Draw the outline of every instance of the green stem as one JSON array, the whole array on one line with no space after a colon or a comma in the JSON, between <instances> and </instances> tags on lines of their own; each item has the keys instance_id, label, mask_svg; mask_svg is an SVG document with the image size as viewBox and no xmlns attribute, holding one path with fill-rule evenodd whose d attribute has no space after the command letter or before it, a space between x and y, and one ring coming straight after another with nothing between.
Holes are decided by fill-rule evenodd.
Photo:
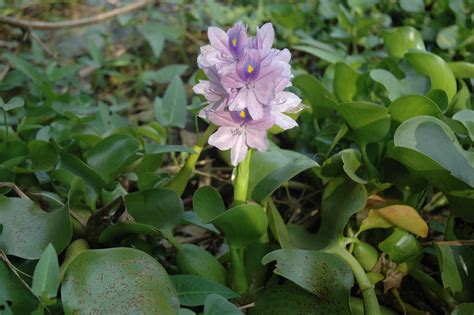
<instances>
[{"instance_id":1,"label":"green stem","mask_svg":"<svg viewBox=\"0 0 474 315\"><path fill-rule=\"evenodd\" d=\"M351 269L359 287L362 293L362 298L363 296L365 314L370 315L380 315L380 308L374 288L368 277L364 270L360 264L344 247L341 242L337 242L337 243L325 249L326 252L334 254L343 260Z\"/></svg>"},{"instance_id":2,"label":"green stem","mask_svg":"<svg viewBox=\"0 0 474 315\"><path fill-rule=\"evenodd\" d=\"M366 165L369 175L370 179L374 179L378 178L378 172L377 170L368 157L366 149L367 145L366 143L361 143L359 144L362 157L363 160Z\"/></svg>"},{"instance_id":3,"label":"green stem","mask_svg":"<svg viewBox=\"0 0 474 315\"><path fill-rule=\"evenodd\" d=\"M181 251L183 248L182 244L176 239L172 233L173 232L167 232L163 234L168 241L177 251Z\"/></svg>"},{"instance_id":4,"label":"green stem","mask_svg":"<svg viewBox=\"0 0 474 315\"><path fill-rule=\"evenodd\" d=\"M7 142L9 137L8 132L9 127L8 124L7 118L7 114L6 110L3 110L4 121L5 127L5 142Z\"/></svg>"},{"instance_id":5,"label":"green stem","mask_svg":"<svg viewBox=\"0 0 474 315\"><path fill-rule=\"evenodd\" d=\"M230 248L230 263L231 261L230 269L231 283L235 290L241 294L244 294L248 292L248 288L249 286L243 258L243 253L244 249L236 249Z\"/></svg>"},{"instance_id":6,"label":"green stem","mask_svg":"<svg viewBox=\"0 0 474 315\"><path fill-rule=\"evenodd\" d=\"M253 152L250 148L245 158L237 167L237 171L236 178L234 184L234 204L236 205L245 204L247 199L248 190L249 176L249 170L252 153Z\"/></svg>"},{"instance_id":7,"label":"green stem","mask_svg":"<svg viewBox=\"0 0 474 315\"><path fill-rule=\"evenodd\" d=\"M207 142L210 136L217 128L217 126L211 124L205 131L198 139L197 144L192 148L196 153L191 154L183 167L175 177L167 184L167 188L172 189L180 195L182 195L190 178L201 153L203 148Z\"/></svg>"},{"instance_id":8,"label":"green stem","mask_svg":"<svg viewBox=\"0 0 474 315\"><path fill-rule=\"evenodd\" d=\"M442 285L441 285L434 279L426 273L420 269L417 268L410 271L409 274L416 280L420 283L424 290L430 291L442 300L446 306L448 306L452 311L457 303L450 293L444 289Z\"/></svg>"}]
</instances>

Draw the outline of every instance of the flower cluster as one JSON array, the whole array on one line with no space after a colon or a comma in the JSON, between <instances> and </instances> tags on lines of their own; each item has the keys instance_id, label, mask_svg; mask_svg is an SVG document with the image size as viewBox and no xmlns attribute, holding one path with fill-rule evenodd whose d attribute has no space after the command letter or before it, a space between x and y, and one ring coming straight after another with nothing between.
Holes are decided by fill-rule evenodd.
<instances>
[{"instance_id":1,"label":"flower cluster","mask_svg":"<svg viewBox=\"0 0 474 315\"><path fill-rule=\"evenodd\" d=\"M210 144L222 150L231 149L231 161L234 166L244 159L249 147L262 151L268 150L267 132L274 124L283 129L289 129L298 126L296 122L285 113L293 113L299 111L302 107L300 98L292 93L283 90L290 85L292 76L289 63L291 56L288 49L279 50L272 47L274 39L274 30L272 24L268 23L257 29L255 37L248 37L246 29L243 24L238 23L226 32L216 27L209 27L208 34L210 45L203 46L198 57L198 65L205 73L209 80L202 80L192 88L196 94L204 95L208 105L200 112L200 117L206 118L212 123L220 127L209 139Z\"/></svg>"}]
</instances>

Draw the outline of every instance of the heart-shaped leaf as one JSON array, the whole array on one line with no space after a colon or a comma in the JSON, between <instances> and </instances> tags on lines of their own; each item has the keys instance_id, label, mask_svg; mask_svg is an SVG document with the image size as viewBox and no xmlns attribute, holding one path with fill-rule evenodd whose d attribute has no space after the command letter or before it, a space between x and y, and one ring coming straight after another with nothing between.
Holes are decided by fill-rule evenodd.
<instances>
[{"instance_id":1,"label":"heart-shaped leaf","mask_svg":"<svg viewBox=\"0 0 474 315\"><path fill-rule=\"evenodd\" d=\"M425 50L425 46L421 35L416 29L412 27L407 26L405 27L400 27L387 30L384 34L384 40L385 48L390 56L396 58L401 59L409 49Z\"/></svg>"},{"instance_id":2,"label":"heart-shaped leaf","mask_svg":"<svg viewBox=\"0 0 474 315\"><path fill-rule=\"evenodd\" d=\"M100 313L104 314L117 313L129 314L136 313L165 314L178 315L179 304L176 292L165 270L155 259L143 252L132 248L110 248L112 249L89 250L82 253L73 260L66 271L61 290L61 298L65 314L84 313Z\"/></svg>"},{"instance_id":3,"label":"heart-shaped leaf","mask_svg":"<svg viewBox=\"0 0 474 315\"><path fill-rule=\"evenodd\" d=\"M273 261L277 262L274 272L292 281L301 287L316 295L327 303L328 308L332 308L333 313L350 313L349 299L350 293L350 289L353 284L353 277L350 269L341 259L334 255L319 251L292 249L281 249L268 254L263 258L262 263L267 264Z\"/></svg>"},{"instance_id":4,"label":"heart-shaped leaf","mask_svg":"<svg viewBox=\"0 0 474 315\"><path fill-rule=\"evenodd\" d=\"M138 152L140 148L136 139L131 136L124 134L114 134L102 140L87 153L87 163L100 174L106 184L110 183L126 166L139 158Z\"/></svg>"},{"instance_id":5,"label":"heart-shaped leaf","mask_svg":"<svg viewBox=\"0 0 474 315\"><path fill-rule=\"evenodd\" d=\"M439 107L432 100L427 97L420 95L406 95L398 98L392 102L389 106L389 110L392 120L398 123L401 123L411 118L419 116L433 116L435 117L442 112Z\"/></svg>"},{"instance_id":6,"label":"heart-shaped leaf","mask_svg":"<svg viewBox=\"0 0 474 315\"><path fill-rule=\"evenodd\" d=\"M49 243L52 243L58 253L62 252L70 242L72 235L72 230L68 211L66 207L61 208L51 212L46 212L42 210L30 200L18 198L7 198L0 195L0 223L3 227L0 237L0 246L7 255L12 255L27 259L39 259Z\"/></svg>"},{"instance_id":7,"label":"heart-shaped leaf","mask_svg":"<svg viewBox=\"0 0 474 315\"><path fill-rule=\"evenodd\" d=\"M172 231L181 221L184 211L181 199L174 191L163 188L156 188L148 190L136 192L126 195L125 201L128 212L134 217L135 222L148 225L155 227L168 236Z\"/></svg>"},{"instance_id":8,"label":"heart-shaped leaf","mask_svg":"<svg viewBox=\"0 0 474 315\"><path fill-rule=\"evenodd\" d=\"M439 89L447 93L448 103L450 103L456 93L457 89L456 80L450 68L446 62L438 56L432 53L423 51L411 51L405 54L405 58L409 61L418 72L428 76L431 81L431 90Z\"/></svg>"},{"instance_id":9,"label":"heart-shaped leaf","mask_svg":"<svg viewBox=\"0 0 474 315\"><path fill-rule=\"evenodd\" d=\"M196 213L203 222L208 223L220 215L225 212L225 205L223 200L220 194L213 187L209 186L203 186L196 191L193 196L193 208Z\"/></svg>"},{"instance_id":10,"label":"heart-shaped leaf","mask_svg":"<svg viewBox=\"0 0 474 315\"><path fill-rule=\"evenodd\" d=\"M341 114L349 126L355 133L361 142L366 143L378 142L385 138L390 129L390 116L386 107L374 103L366 102L348 102L339 104L338 110Z\"/></svg>"}]
</instances>

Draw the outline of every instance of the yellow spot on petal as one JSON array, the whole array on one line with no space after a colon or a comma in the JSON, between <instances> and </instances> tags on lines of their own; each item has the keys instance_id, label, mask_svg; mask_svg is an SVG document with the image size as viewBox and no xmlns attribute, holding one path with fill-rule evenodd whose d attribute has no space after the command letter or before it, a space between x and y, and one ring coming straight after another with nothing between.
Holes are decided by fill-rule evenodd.
<instances>
[{"instance_id":1,"label":"yellow spot on petal","mask_svg":"<svg viewBox=\"0 0 474 315\"><path fill-rule=\"evenodd\" d=\"M237 39L235 37L233 40L232 38L232 43L233 47L236 47L237 43Z\"/></svg>"},{"instance_id":2,"label":"yellow spot on petal","mask_svg":"<svg viewBox=\"0 0 474 315\"><path fill-rule=\"evenodd\" d=\"M247 71L249 74L253 72L254 71L254 67L253 69L252 65L249 64L247 68Z\"/></svg>"},{"instance_id":3,"label":"yellow spot on petal","mask_svg":"<svg viewBox=\"0 0 474 315\"><path fill-rule=\"evenodd\" d=\"M240 110L239 115L241 118L245 118L246 116L246 115L245 111L241 111Z\"/></svg>"}]
</instances>

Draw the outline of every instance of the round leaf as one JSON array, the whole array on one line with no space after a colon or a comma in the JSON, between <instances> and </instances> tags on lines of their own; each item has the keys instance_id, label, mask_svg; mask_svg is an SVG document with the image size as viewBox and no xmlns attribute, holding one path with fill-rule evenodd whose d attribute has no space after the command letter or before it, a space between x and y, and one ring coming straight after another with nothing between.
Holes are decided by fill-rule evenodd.
<instances>
[{"instance_id":1,"label":"round leaf","mask_svg":"<svg viewBox=\"0 0 474 315\"><path fill-rule=\"evenodd\" d=\"M424 96L420 95L406 95L398 98L389 105L389 111L392 118L396 123L401 123L413 117L422 116L422 115L429 116L435 116L441 113L440 108L430 99Z\"/></svg>"},{"instance_id":2,"label":"round leaf","mask_svg":"<svg viewBox=\"0 0 474 315\"><path fill-rule=\"evenodd\" d=\"M66 272L61 289L62 302L65 314L74 314L78 312L86 314L96 313L107 314L120 313L124 314L141 313L170 315L178 314L179 306L178 298L168 275L163 267L152 257L141 251L129 248L113 248L111 249L89 250L82 253L72 261Z\"/></svg>"},{"instance_id":3,"label":"round leaf","mask_svg":"<svg viewBox=\"0 0 474 315\"><path fill-rule=\"evenodd\" d=\"M389 30L384 33L384 40L385 48L390 56L396 58L401 59L408 50L411 49L425 50L425 46L421 35L415 28L407 26L408 27L402 27L394 28Z\"/></svg>"}]
</instances>

